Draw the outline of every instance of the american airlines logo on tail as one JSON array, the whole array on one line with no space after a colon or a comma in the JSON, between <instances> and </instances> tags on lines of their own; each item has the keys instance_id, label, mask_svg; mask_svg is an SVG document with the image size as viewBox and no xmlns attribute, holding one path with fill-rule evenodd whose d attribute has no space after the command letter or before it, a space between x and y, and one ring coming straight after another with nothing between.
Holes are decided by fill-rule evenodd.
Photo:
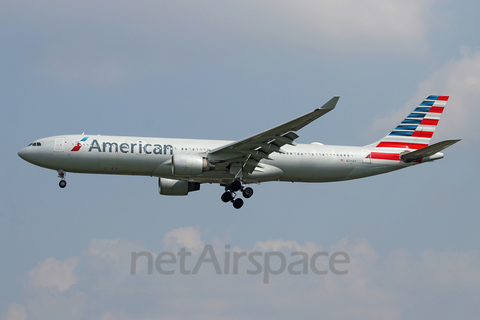
<instances>
[{"instance_id":1,"label":"american airlines logo on tail","mask_svg":"<svg viewBox=\"0 0 480 320\"><path fill-rule=\"evenodd\" d=\"M76 142L78 143L73 147L71 151L79 151L82 146L81 142L83 142L87 140L90 137L84 137L84 138L80 140L80 142Z\"/></svg>"},{"instance_id":2,"label":"american airlines logo on tail","mask_svg":"<svg viewBox=\"0 0 480 320\"><path fill-rule=\"evenodd\" d=\"M386 136L376 144L376 149L384 152L372 152L366 158L381 160L406 161L402 155L406 155L404 149L419 150L429 146L431 139L448 100L449 96L430 95L418 106L396 127ZM422 157L418 156L414 161L421 161ZM428 156L426 153L424 156Z\"/></svg>"},{"instance_id":3,"label":"american airlines logo on tail","mask_svg":"<svg viewBox=\"0 0 480 320\"><path fill-rule=\"evenodd\" d=\"M380 141L376 148L395 148L420 149L428 146L438 123L441 115L448 100L449 96L444 96L430 95L413 111L388 135Z\"/></svg>"}]
</instances>

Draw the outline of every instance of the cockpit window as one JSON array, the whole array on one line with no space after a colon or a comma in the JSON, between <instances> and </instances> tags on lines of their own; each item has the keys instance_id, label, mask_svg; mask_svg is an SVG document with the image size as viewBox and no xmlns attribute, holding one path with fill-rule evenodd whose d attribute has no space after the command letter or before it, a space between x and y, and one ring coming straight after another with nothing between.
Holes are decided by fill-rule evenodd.
<instances>
[{"instance_id":1,"label":"cockpit window","mask_svg":"<svg viewBox=\"0 0 480 320\"><path fill-rule=\"evenodd\" d=\"M35 143L31 143L26 147L31 146L41 146L41 143L39 142L33 142Z\"/></svg>"}]
</instances>

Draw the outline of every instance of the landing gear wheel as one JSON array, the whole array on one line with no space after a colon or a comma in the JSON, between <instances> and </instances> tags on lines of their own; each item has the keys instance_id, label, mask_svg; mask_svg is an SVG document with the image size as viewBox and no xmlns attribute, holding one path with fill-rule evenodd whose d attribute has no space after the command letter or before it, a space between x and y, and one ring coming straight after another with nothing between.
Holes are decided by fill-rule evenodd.
<instances>
[{"instance_id":1,"label":"landing gear wheel","mask_svg":"<svg viewBox=\"0 0 480 320\"><path fill-rule=\"evenodd\" d=\"M241 189L242 187L242 185L240 181L238 180L236 180L230 184L230 191L231 189L234 193L235 192Z\"/></svg>"},{"instance_id":2,"label":"landing gear wheel","mask_svg":"<svg viewBox=\"0 0 480 320\"><path fill-rule=\"evenodd\" d=\"M65 188L67 184L68 183L64 180L61 180L59 183L60 188Z\"/></svg>"},{"instance_id":3,"label":"landing gear wheel","mask_svg":"<svg viewBox=\"0 0 480 320\"><path fill-rule=\"evenodd\" d=\"M231 201L233 198L232 194L229 192L227 191L223 193L221 197L222 201L226 203L227 202Z\"/></svg>"},{"instance_id":4,"label":"landing gear wheel","mask_svg":"<svg viewBox=\"0 0 480 320\"><path fill-rule=\"evenodd\" d=\"M244 189L242 193L244 198L250 198L252 196L254 192L252 188L248 187Z\"/></svg>"},{"instance_id":5,"label":"landing gear wheel","mask_svg":"<svg viewBox=\"0 0 480 320\"><path fill-rule=\"evenodd\" d=\"M238 198L234 200L233 203L234 208L239 209L243 206L244 203L242 199L240 198Z\"/></svg>"}]
</instances>

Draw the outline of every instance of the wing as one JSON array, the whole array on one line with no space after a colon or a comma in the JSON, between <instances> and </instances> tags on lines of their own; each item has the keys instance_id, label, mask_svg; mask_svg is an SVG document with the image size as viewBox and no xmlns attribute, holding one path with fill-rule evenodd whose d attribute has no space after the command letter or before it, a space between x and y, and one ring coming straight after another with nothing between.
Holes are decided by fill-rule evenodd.
<instances>
[{"instance_id":1,"label":"wing","mask_svg":"<svg viewBox=\"0 0 480 320\"><path fill-rule=\"evenodd\" d=\"M216 170L225 170L233 163L238 163L239 173L243 170L252 173L262 159L270 159L269 154L273 152L283 153L282 146L286 144L293 145L297 145L294 141L298 136L295 132L332 110L334 109L339 97L335 96L321 107L309 113L290 121L265 131L244 139L218 148L210 152L208 157L216 162Z\"/></svg>"}]
</instances>

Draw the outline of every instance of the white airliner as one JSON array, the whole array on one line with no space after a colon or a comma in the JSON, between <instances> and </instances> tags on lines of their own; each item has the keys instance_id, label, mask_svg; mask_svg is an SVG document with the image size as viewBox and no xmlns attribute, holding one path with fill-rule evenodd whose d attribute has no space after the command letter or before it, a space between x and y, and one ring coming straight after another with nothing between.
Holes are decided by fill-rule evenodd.
<instances>
[{"instance_id":1,"label":"white airliner","mask_svg":"<svg viewBox=\"0 0 480 320\"><path fill-rule=\"evenodd\" d=\"M65 172L104 174L140 175L158 177L159 192L163 195L186 195L190 192L199 190L202 183L218 183L226 188L220 199L225 202L232 202L236 209L243 207L243 200L236 195L240 190L244 198L251 198L253 189L244 185L269 181L310 182L328 182L355 179L384 173L443 158L441 151L461 140L447 140L428 146L449 96L430 95L389 134L377 142L364 146L347 146L325 145L319 143L297 144L293 141L299 137L295 132L334 109L339 97L334 97L318 109L281 125L244 139L236 141L112 136L92 135L62 135L37 140L18 152L19 156L30 163L57 171L60 179L60 188L66 187Z\"/></svg>"}]
</instances>

